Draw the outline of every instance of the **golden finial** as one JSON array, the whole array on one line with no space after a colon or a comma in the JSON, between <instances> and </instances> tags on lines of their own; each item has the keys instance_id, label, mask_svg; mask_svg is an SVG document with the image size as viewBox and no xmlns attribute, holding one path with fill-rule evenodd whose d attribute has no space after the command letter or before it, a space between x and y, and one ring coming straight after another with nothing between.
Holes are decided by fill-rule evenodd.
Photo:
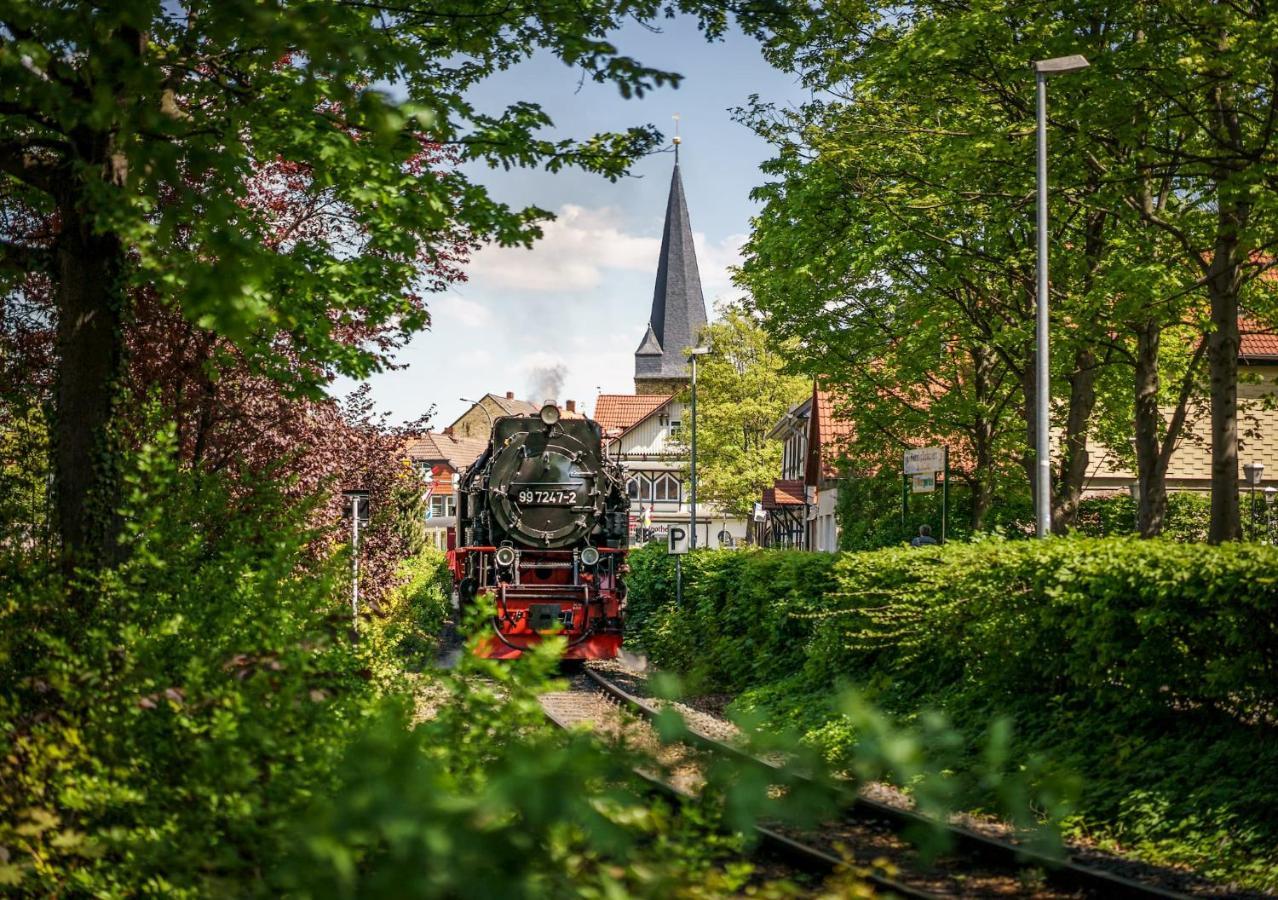
<instances>
[{"instance_id":1,"label":"golden finial","mask_svg":"<svg viewBox=\"0 0 1278 900\"><path fill-rule=\"evenodd\" d=\"M675 124L675 134L672 141L675 149L675 159L676 165L678 164L679 146L681 144L682 140L679 134L679 129L680 115L676 113L672 117Z\"/></svg>"}]
</instances>

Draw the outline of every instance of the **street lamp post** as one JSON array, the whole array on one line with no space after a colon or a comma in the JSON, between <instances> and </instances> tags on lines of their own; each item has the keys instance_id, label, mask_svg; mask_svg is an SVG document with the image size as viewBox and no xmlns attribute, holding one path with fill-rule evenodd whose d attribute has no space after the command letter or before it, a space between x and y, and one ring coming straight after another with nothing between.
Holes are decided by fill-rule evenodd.
<instances>
[{"instance_id":1,"label":"street lamp post","mask_svg":"<svg viewBox=\"0 0 1278 900\"><path fill-rule=\"evenodd\" d=\"M362 527L367 525L369 518L369 492L365 490L349 490L344 493L351 516L352 572L352 591L351 600L353 633L357 633L360 599L360 579L359 550Z\"/></svg>"},{"instance_id":2,"label":"street lamp post","mask_svg":"<svg viewBox=\"0 0 1278 900\"><path fill-rule=\"evenodd\" d=\"M697 391L697 365L698 357L710 353L709 347L695 347L688 351L691 361L691 439L690 472L691 489L690 504L690 522L691 526L690 547L694 550L697 546L697 458L696 454L697 446L697 409L696 405Z\"/></svg>"},{"instance_id":3,"label":"street lamp post","mask_svg":"<svg viewBox=\"0 0 1278 900\"><path fill-rule=\"evenodd\" d=\"M1035 61L1033 67L1036 74L1037 102L1037 245L1036 350L1036 476L1035 489L1037 537L1047 538L1051 532L1050 505L1049 378L1048 251L1048 232L1046 79L1087 68L1089 64L1082 55Z\"/></svg>"}]
</instances>

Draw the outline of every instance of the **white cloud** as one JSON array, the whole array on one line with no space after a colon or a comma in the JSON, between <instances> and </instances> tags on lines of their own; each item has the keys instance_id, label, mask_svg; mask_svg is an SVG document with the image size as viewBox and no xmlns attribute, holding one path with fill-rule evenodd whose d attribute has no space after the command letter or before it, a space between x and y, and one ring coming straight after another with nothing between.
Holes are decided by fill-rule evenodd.
<instances>
[{"instance_id":1,"label":"white cloud","mask_svg":"<svg viewBox=\"0 0 1278 900\"><path fill-rule=\"evenodd\" d=\"M717 243L707 243L704 233L695 233L694 239L702 282L703 291L713 317L713 301L725 296L737 296L742 292L732 284L729 268L740 264L742 260L742 251L748 235L740 234L729 235Z\"/></svg>"},{"instance_id":2,"label":"white cloud","mask_svg":"<svg viewBox=\"0 0 1278 900\"><path fill-rule=\"evenodd\" d=\"M490 326L494 318L491 309L482 303L467 299L455 293L450 292L431 299L429 305L432 318L436 325L443 323L455 323L464 327L476 328Z\"/></svg>"},{"instance_id":3,"label":"white cloud","mask_svg":"<svg viewBox=\"0 0 1278 900\"><path fill-rule=\"evenodd\" d=\"M468 270L471 285L485 289L560 294L598 290L605 282L607 269L655 275L660 248L660 237L635 234L626 231L620 211L612 207L592 208L569 204L560 208L556 220L545 225L543 238L530 249L488 246L475 253ZM704 293L710 302L732 289L727 267L740 263L745 235L731 235L718 242L709 244L704 233L696 232L694 238Z\"/></svg>"},{"instance_id":4,"label":"white cloud","mask_svg":"<svg viewBox=\"0 0 1278 900\"><path fill-rule=\"evenodd\" d=\"M473 284L510 290L557 293L594 290L603 283L603 269L653 270L659 250L659 239L629 234L622 229L620 211L610 207L588 208L570 204L560 208L557 219L544 225L544 236L530 249L488 246L476 253L467 272Z\"/></svg>"}]
</instances>

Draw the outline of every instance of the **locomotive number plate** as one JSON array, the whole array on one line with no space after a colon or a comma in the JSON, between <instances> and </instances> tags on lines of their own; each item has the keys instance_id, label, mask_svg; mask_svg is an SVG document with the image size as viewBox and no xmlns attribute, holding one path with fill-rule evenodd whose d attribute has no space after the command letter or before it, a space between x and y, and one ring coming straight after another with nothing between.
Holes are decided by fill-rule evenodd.
<instances>
[{"instance_id":1,"label":"locomotive number plate","mask_svg":"<svg viewBox=\"0 0 1278 900\"><path fill-rule=\"evenodd\" d=\"M547 490L543 489L521 488L515 494L516 501L521 505L536 506L574 506L577 502L577 494L575 490L555 489Z\"/></svg>"}]
</instances>

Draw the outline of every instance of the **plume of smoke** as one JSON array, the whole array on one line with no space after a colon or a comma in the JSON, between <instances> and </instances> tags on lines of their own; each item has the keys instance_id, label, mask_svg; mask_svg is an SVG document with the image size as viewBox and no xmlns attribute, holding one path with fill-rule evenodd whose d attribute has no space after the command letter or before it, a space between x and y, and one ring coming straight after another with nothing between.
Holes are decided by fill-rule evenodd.
<instances>
[{"instance_id":1,"label":"plume of smoke","mask_svg":"<svg viewBox=\"0 0 1278 900\"><path fill-rule=\"evenodd\" d=\"M547 400L559 401L567 373L567 367L562 363L555 363L536 366L530 369L530 391L529 400L535 404L539 404Z\"/></svg>"}]
</instances>

